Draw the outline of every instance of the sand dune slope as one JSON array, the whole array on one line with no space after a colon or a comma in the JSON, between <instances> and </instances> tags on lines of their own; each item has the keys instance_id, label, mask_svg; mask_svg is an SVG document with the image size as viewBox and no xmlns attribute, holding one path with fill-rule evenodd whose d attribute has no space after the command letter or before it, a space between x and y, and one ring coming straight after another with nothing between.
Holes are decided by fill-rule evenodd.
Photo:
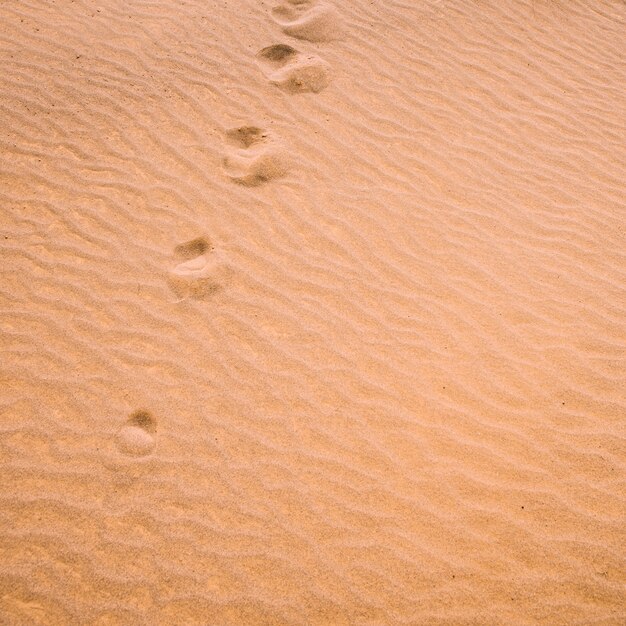
<instances>
[{"instance_id":1,"label":"sand dune slope","mask_svg":"<svg viewBox=\"0 0 626 626\"><path fill-rule=\"evenodd\" d=\"M620 0L318 0L100 0L0 2L0 338L0 624L187 625L626 624L626 4Z\"/></svg>"}]
</instances>

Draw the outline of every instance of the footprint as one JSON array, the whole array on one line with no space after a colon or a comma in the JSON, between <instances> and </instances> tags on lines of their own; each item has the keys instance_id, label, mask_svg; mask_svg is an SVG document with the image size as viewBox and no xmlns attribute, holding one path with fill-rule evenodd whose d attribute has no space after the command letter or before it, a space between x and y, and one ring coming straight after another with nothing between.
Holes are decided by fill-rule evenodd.
<instances>
[{"instance_id":1,"label":"footprint","mask_svg":"<svg viewBox=\"0 0 626 626\"><path fill-rule=\"evenodd\" d=\"M130 456L140 457L149 455L155 448L156 444L156 420L148 411L142 410L138 410L132 414L123 427L118 431L117 438L117 445L119 450L123 453Z\"/></svg>"},{"instance_id":2,"label":"footprint","mask_svg":"<svg viewBox=\"0 0 626 626\"><path fill-rule=\"evenodd\" d=\"M341 37L343 31L339 15L334 7L324 2L315 0L286 0L281 4L275 7L272 11L273 17L277 24L281 26L284 33L293 37L314 42L330 41Z\"/></svg>"},{"instance_id":3,"label":"footprint","mask_svg":"<svg viewBox=\"0 0 626 626\"><path fill-rule=\"evenodd\" d=\"M257 186L285 175L288 169L288 160L284 152L278 143L260 128L252 126L244 126L226 132L226 138L233 148L223 161L226 173L232 181L245 186Z\"/></svg>"},{"instance_id":4,"label":"footprint","mask_svg":"<svg viewBox=\"0 0 626 626\"><path fill-rule=\"evenodd\" d=\"M226 269L225 265L213 251L209 242L206 238L200 237L179 245L174 250L174 256L177 261L176 265L168 272L168 284L177 297L183 300L187 298L198 299L203 299L218 291L222 287Z\"/></svg>"},{"instance_id":5,"label":"footprint","mask_svg":"<svg viewBox=\"0 0 626 626\"><path fill-rule=\"evenodd\" d=\"M283 44L277 44L262 49L257 55L260 65L270 82L289 93L320 92L330 83L330 66L316 55L304 55L289 45Z\"/></svg>"}]
</instances>

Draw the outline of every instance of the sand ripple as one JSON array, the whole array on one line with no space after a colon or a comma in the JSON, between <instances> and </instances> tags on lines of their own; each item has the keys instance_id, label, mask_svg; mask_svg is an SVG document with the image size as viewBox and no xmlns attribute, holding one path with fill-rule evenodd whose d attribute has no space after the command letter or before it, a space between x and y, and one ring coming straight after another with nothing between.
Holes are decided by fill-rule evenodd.
<instances>
[{"instance_id":1,"label":"sand ripple","mask_svg":"<svg viewBox=\"0 0 626 626\"><path fill-rule=\"evenodd\" d=\"M390 624L625 624L626 452L625 4L619 1L447 0L219 2L162 0L46 2L0 1L0 234L2 243L0 405L0 623L5 624L216 624Z\"/></svg>"}]
</instances>

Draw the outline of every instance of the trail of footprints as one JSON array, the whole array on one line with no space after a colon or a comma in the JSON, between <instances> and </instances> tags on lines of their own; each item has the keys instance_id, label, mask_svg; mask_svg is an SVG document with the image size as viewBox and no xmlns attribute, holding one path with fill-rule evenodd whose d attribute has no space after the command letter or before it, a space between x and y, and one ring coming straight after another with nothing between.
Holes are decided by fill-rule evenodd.
<instances>
[{"instance_id":1,"label":"trail of footprints","mask_svg":"<svg viewBox=\"0 0 626 626\"><path fill-rule=\"evenodd\" d=\"M279 140L262 128L255 126L243 126L226 131L225 140L229 147L223 159L224 172L232 182L247 187L256 187L283 176L288 172L290 164L289 156ZM168 283L172 291L180 301L188 299L199 300L204 299L220 290L228 272L227 267L215 252L207 239L201 237L177 246L174 251L175 262L168 274ZM256 55L257 63L269 81L285 92L291 94L308 92L317 94L329 85L331 78L330 65L315 54L302 52L287 43L278 43L263 48ZM331 5L319 0L286 0L272 10L272 17L286 35L311 42L324 42L339 38L342 33L341 21L336 11Z\"/></svg>"},{"instance_id":2,"label":"trail of footprints","mask_svg":"<svg viewBox=\"0 0 626 626\"><path fill-rule=\"evenodd\" d=\"M264 48L257 55L260 64L270 82L289 93L313 92L318 93L330 83L330 65L316 55L303 53L289 45L280 43ZM311 42L327 42L341 37L342 33L341 21L335 9L330 5L318 0L287 0L272 10L273 19L286 35Z\"/></svg>"},{"instance_id":3,"label":"trail of footprints","mask_svg":"<svg viewBox=\"0 0 626 626\"><path fill-rule=\"evenodd\" d=\"M289 168L289 158L281 143L264 129L254 126L244 126L228 130L225 137L229 150L223 160L224 171L231 181L246 187L256 187L285 175ZM198 237L174 247L172 264L167 275L168 285L178 300L203 300L222 289L229 274L228 266L205 237ZM329 85L331 78L331 66L316 54L303 52L285 43L278 43L264 48L257 53L255 60L269 82L288 94L319 93ZM337 11L327 3L315 0L286 0L272 10L272 18L287 36L310 42L327 42L342 37L342 27ZM157 425L155 418L146 410L134 411L117 433L115 443L119 452L125 456L137 459L148 456L155 450Z\"/></svg>"},{"instance_id":4,"label":"trail of footprints","mask_svg":"<svg viewBox=\"0 0 626 626\"><path fill-rule=\"evenodd\" d=\"M262 129L250 125L228 131L225 137L231 148L223 160L225 172L232 181L245 186L254 187L284 175L289 170L289 161L279 142ZM319 93L328 86L331 80L331 66L316 54L303 52L285 43L278 43L263 48L256 55L257 63L269 82L288 94L308 93ZM272 10L272 17L285 34L298 39L313 42L325 42L340 38L343 29L337 11L327 3L316 0L287 0Z\"/></svg>"}]
</instances>

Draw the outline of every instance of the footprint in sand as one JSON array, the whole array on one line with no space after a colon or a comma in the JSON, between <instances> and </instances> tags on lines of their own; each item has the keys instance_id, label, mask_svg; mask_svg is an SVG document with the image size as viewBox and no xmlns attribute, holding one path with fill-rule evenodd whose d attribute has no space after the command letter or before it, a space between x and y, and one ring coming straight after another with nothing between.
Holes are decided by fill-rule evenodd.
<instances>
[{"instance_id":1,"label":"footprint in sand","mask_svg":"<svg viewBox=\"0 0 626 626\"><path fill-rule=\"evenodd\" d=\"M226 139L232 148L223 161L225 172L232 181L245 186L254 187L283 176L288 171L288 160L286 154L277 141L272 138L268 133L257 127L251 126L245 126L230 130L226 134Z\"/></svg>"},{"instance_id":2,"label":"footprint in sand","mask_svg":"<svg viewBox=\"0 0 626 626\"><path fill-rule=\"evenodd\" d=\"M218 291L222 288L227 271L227 267L213 250L208 240L202 236L179 245L174 250L175 265L168 273L168 284L177 297L183 300L188 298L195 299L204 299Z\"/></svg>"},{"instance_id":3,"label":"footprint in sand","mask_svg":"<svg viewBox=\"0 0 626 626\"><path fill-rule=\"evenodd\" d=\"M156 443L156 420L148 411L142 410L138 410L132 414L123 427L118 431L117 438L117 445L119 450L123 453L130 456L141 457L149 455L155 449Z\"/></svg>"},{"instance_id":4,"label":"footprint in sand","mask_svg":"<svg viewBox=\"0 0 626 626\"><path fill-rule=\"evenodd\" d=\"M330 65L314 54L303 54L291 46L284 44L277 44L262 49L257 55L258 62L269 81L288 93L321 92L330 82Z\"/></svg>"},{"instance_id":5,"label":"footprint in sand","mask_svg":"<svg viewBox=\"0 0 626 626\"><path fill-rule=\"evenodd\" d=\"M340 18L338 13L334 7L324 2L315 0L286 0L272 10L272 15L275 21L282 29L285 34L297 38L315 42L329 41L341 38L343 31Z\"/></svg>"}]
</instances>

